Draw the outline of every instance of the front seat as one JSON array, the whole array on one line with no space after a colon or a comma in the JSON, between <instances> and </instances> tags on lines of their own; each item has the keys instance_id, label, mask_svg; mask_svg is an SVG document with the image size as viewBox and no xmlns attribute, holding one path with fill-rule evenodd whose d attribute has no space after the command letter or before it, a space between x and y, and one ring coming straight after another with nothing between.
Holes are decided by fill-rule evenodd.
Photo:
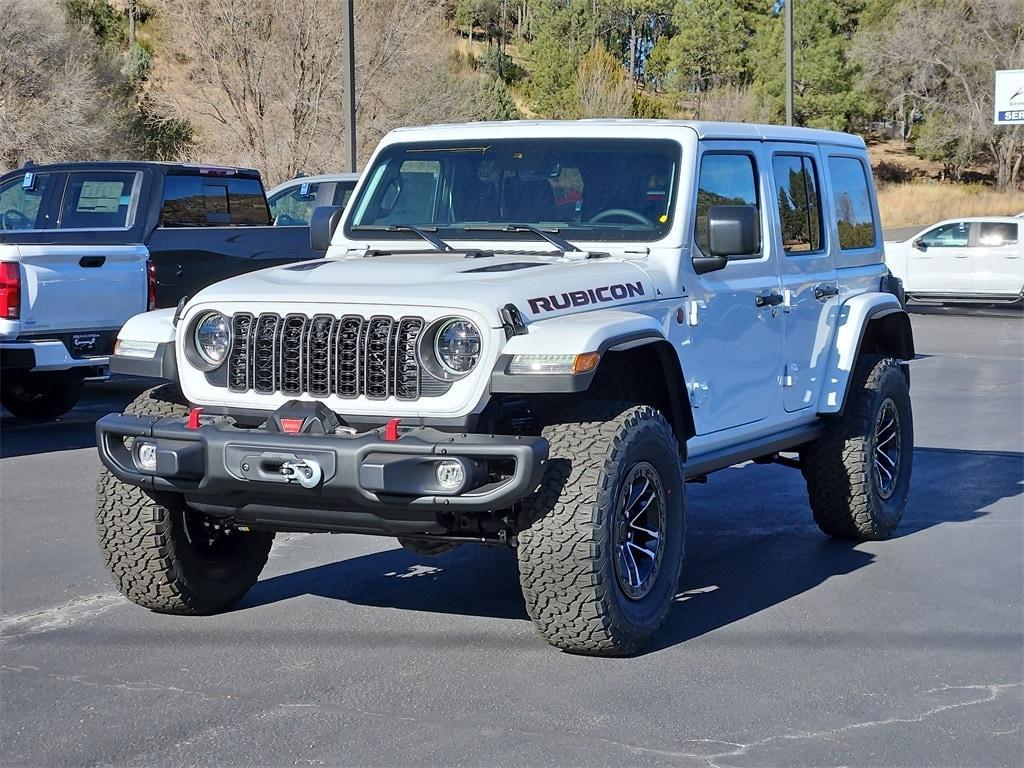
<instances>
[{"instance_id":1,"label":"front seat","mask_svg":"<svg viewBox=\"0 0 1024 768\"><path fill-rule=\"evenodd\" d=\"M505 219L512 223L520 222L527 223L533 223L558 220L557 209L551 184L545 179L521 181L506 186L505 213Z\"/></svg>"}]
</instances>

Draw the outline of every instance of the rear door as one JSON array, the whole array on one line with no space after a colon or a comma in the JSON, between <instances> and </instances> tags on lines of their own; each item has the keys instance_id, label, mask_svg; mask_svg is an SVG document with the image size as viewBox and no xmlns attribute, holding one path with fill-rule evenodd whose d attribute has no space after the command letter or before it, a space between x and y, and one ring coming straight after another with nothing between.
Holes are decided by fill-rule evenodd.
<instances>
[{"instance_id":1,"label":"rear door","mask_svg":"<svg viewBox=\"0 0 1024 768\"><path fill-rule=\"evenodd\" d=\"M915 293L956 295L975 292L976 288L974 277L970 243L973 229L977 223L966 221L955 221L941 224L926 232L913 242L908 253L908 290Z\"/></svg>"},{"instance_id":2,"label":"rear door","mask_svg":"<svg viewBox=\"0 0 1024 768\"><path fill-rule=\"evenodd\" d=\"M21 335L52 331L107 329L118 328L132 315L145 311L147 302L146 248L139 244L71 244L53 243L23 243L16 246L21 274ZM0 191L0 204L26 213L16 220L21 223L30 218L36 193L40 191L43 202L38 205L33 228L63 233L78 232L87 233L130 230L135 217L141 183L140 172L98 170L20 177L9 180Z\"/></svg>"},{"instance_id":3,"label":"rear door","mask_svg":"<svg viewBox=\"0 0 1024 768\"><path fill-rule=\"evenodd\" d=\"M822 161L816 145L775 143L766 143L769 159L769 173L773 180L772 198L776 225L774 249L780 254L780 268L784 302L782 306L785 328L783 369L778 372L781 378L785 411L794 412L816 405L829 350L829 341L834 331L834 314L839 302L835 265L835 247L828 234L823 206Z\"/></svg>"},{"instance_id":4,"label":"rear door","mask_svg":"<svg viewBox=\"0 0 1024 768\"><path fill-rule=\"evenodd\" d=\"M980 294L1004 296L1018 296L1024 287L1024 244L1021 240L1020 226L1019 222L992 221L977 223L977 239L970 251L974 275L975 288L973 292Z\"/></svg>"}]
</instances>

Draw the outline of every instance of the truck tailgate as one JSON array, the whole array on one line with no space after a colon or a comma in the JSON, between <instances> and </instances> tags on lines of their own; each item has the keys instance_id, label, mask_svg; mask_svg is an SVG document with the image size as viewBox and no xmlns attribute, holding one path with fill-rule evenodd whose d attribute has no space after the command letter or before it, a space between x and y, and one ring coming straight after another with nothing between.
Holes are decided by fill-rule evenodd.
<instances>
[{"instance_id":1,"label":"truck tailgate","mask_svg":"<svg viewBox=\"0 0 1024 768\"><path fill-rule=\"evenodd\" d=\"M21 261L21 300L20 335L35 335L46 332L118 328L130 317L147 309L147 248L142 245L88 245L20 244L0 246L0 259Z\"/></svg>"}]
</instances>

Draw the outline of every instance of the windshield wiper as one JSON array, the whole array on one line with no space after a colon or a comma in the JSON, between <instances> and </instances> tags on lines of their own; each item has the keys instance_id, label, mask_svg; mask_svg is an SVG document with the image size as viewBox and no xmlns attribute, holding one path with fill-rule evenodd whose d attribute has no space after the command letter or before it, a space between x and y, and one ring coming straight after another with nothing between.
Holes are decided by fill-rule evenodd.
<instances>
[{"instance_id":1,"label":"windshield wiper","mask_svg":"<svg viewBox=\"0 0 1024 768\"><path fill-rule=\"evenodd\" d=\"M436 250L446 252L454 250L449 244L439 237L430 233L438 231L436 227L423 228L406 224L390 224L388 225L354 225L350 228L354 231L384 231L391 232L408 231L418 236L433 246Z\"/></svg>"},{"instance_id":2,"label":"windshield wiper","mask_svg":"<svg viewBox=\"0 0 1024 768\"><path fill-rule=\"evenodd\" d=\"M529 224L517 223L509 223L507 224L483 225L469 225L463 228L464 231L509 232L529 232L557 247L564 252L579 252L581 249L558 235L559 229L555 228L543 229Z\"/></svg>"}]
</instances>

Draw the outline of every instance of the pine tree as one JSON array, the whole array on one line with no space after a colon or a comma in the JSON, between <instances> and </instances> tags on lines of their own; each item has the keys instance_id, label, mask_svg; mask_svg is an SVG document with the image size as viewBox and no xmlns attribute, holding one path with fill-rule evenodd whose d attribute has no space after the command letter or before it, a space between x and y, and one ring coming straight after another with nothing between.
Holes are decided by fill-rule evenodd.
<instances>
[{"instance_id":1,"label":"pine tree","mask_svg":"<svg viewBox=\"0 0 1024 768\"><path fill-rule=\"evenodd\" d=\"M794 3L794 120L798 125L845 130L864 110L864 99L857 87L859 69L848 57L849 37L856 27L857 15L863 3L857 0L787 0ZM783 18L767 18L761 25L757 33L753 55L755 92L764 108L762 118L770 122L783 122L785 110L785 94L784 37Z\"/></svg>"},{"instance_id":2,"label":"pine tree","mask_svg":"<svg viewBox=\"0 0 1024 768\"><path fill-rule=\"evenodd\" d=\"M532 73L529 84L529 93L533 108L541 116L553 118L570 118L578 116L576 86L579 61L591 47L594 34L591 0L549 0L535 4L532 23L533 39L526 49Z\"/></svg>"}]
</instances>

